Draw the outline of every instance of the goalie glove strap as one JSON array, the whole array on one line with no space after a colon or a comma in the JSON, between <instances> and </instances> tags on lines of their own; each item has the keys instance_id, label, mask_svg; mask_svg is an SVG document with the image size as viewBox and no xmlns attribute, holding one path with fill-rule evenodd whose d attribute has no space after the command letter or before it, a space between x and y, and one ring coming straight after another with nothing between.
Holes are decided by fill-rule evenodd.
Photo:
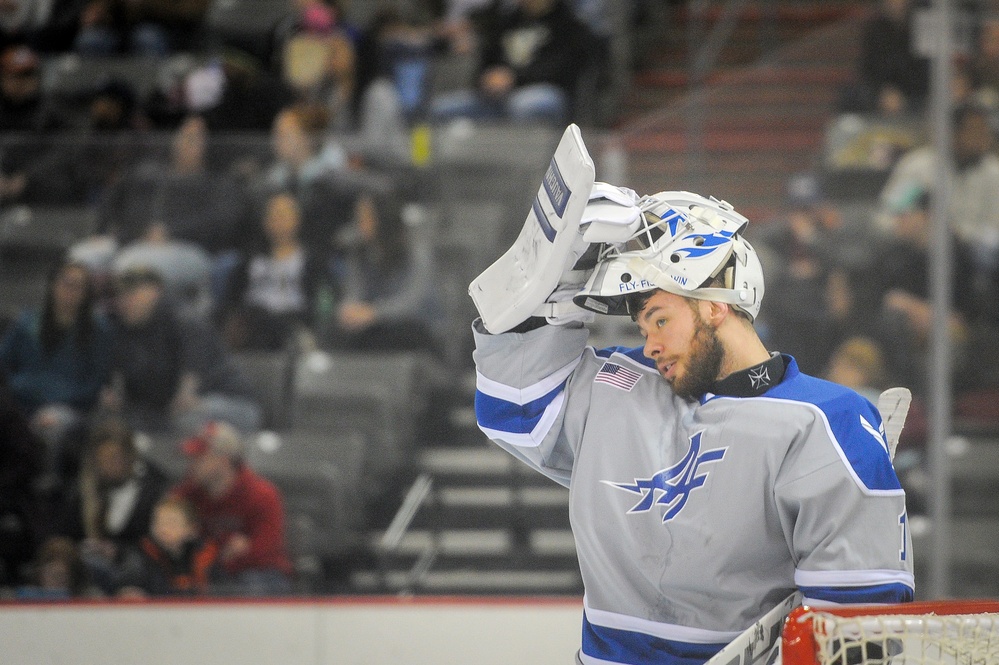
<instances>
[{"instance_id":1,"label":"goalie glove strap","mask_svg":"<svg viewBox=\"0 0 999 665\"><path fill-rule=\"evenodd\" d=\"M539 316L532 316L513 328L507 332L520 333L526 333L548 325L546 318Z\"/></svg>"},{"instance_id":2,"label":"goalie glove strap","mask_svg":"<svg viewBox=\"0 0 999 665\"><path fill-rule=\"evenodd\" d=\"M589 322L595 320L595 313L578 306L571 301L562 301L560 302L548 302L544 303L534 312L534 316L543 317L549 324L556 325L562 325L572 322Z\"/></svg>"}]
</instances>

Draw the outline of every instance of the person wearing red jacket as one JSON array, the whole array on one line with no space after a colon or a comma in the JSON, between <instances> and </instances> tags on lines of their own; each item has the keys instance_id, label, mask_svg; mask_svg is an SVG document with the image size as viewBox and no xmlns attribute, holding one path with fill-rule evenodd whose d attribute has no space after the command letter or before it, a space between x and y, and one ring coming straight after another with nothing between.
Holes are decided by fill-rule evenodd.
<instances>
[{"instance_id":1,"label":"person wearing red jacket","mask_svg":"<svg viewBox=\"0 0 999 665\"><path fill-rule=\"evenodd\" d=\"M220 584L214 585L219 594L249 596L279 595L291 592L292 567L285 539L285 514L282 495L271 482L254 472L243 460L243 441L236 429L225 422L213 421L206 424L198 434L184 441L180 448L190 459L187 475L173 491L171 495L185 499L194 506L201 526L201 537L219 543L222 574Z\"/></svg>"}]
</instances>

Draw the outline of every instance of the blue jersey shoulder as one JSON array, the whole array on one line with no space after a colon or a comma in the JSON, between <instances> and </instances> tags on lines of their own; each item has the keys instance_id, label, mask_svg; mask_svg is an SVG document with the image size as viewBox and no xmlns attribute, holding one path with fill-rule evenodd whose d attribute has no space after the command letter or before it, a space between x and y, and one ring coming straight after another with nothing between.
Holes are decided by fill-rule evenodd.
<instances>
[{"instance_id":1,"label":"blue jersey shoulder","mask_svg":"<svg viewBox=\"0 0 999 665\"><path fill-rule=\"evenodd\" d=\"M858 480L867 491L890 492L900 491L901 487L892 465L882 425L881 415L872 403L854 390L825 380L801 373L794 359L790 358L783 381L764 395L768 397L804 402L813 405L822 411L828 423L833 442L839 449L843 458L853 470Z\"/></svg>"}]
</instances>

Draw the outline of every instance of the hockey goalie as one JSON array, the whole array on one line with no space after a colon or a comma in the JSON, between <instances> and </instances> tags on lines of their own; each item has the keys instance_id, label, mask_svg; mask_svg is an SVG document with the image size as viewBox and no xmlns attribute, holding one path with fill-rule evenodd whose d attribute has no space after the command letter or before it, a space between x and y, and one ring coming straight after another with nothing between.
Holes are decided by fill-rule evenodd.
<instances>
[{"instance_id":1,"label":"hockey goalie","mask_svg":"<svg viewBox=\"0 0 999 665\"><path fill-rule=\"evenodd\" d=\"M689 665L705 663L767 616L780 618L798 601L817 607L849 603L902 603L913 599L914 581L904 493L891 463L892 444L880 409L852 390L802 373L792 356L766 348L753 327L764 298L764 275L757 253L744 236L749 220L723 200L679 190L645 195L595 180L594 168L577 126L567 127L515 244L469 285L480 317L473 324L477 375L476 416L481 431L516 458L569 489L571 522L585 593L578 663ZM629 316L645 343L637 348L587 346L587 324L597 315ZM764 661L772 652L769 630L766 635L724 662ZM904 415L900 402L892 409L893 429Z\"/></svg>"}]
</instances>

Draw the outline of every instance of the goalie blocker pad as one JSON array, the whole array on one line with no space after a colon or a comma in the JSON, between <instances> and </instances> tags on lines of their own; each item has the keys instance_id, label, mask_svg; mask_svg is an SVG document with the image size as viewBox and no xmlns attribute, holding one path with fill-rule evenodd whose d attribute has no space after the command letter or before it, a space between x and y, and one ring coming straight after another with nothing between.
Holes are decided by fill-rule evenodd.
<instances>
[{"instance_id":1,"label":"goalie blocker pad","mask_svg":"<svg viewBox=\"0 0 999 665\"><path fill-rule=\"evenodd\" d=\"M505 332L526 320L543 304L556 288L563 273L573 259L572 248L594 183L595 168L583 142L578 125L570 124L561 138L518 238L506 252L470 283L469 292L486 330L493 334Z\"/></svg>"}]
</instances>

